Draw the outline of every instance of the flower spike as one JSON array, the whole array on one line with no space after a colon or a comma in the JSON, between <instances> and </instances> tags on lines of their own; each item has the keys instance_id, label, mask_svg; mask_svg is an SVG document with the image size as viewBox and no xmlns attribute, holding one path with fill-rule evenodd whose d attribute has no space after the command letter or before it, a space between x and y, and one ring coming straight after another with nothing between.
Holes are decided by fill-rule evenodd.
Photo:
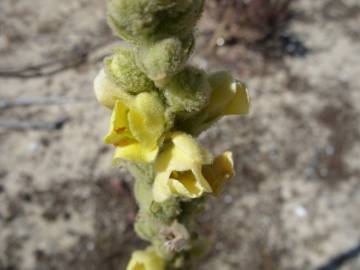
<instances>
[{"instance_id":1,"label":"flower spike","mask_svg":"<svg viewBox=\"0 0 360 270\"><path fill-rule=\"evenodd\" d=\"M192 265L192 260L205 252L210 243L198 234L194 217L199 211L203 210L207 195L219 195L224 186L235 174L232 153L228 151L215 157L206 149L197 142L196 137L222 117L229 115L244 115L250 112L250 98L247 88L227 71L221 71L209 74L205 71L187 64L195 45L195 26L202 13L205 0L107 0L107 14L108 22L116 35L129 42L131 46L117 47L111 56L105 59L103 68L94 80L95 95L100 104L112 110L109 130L103 141L116 147L112 163L125 165L135 178L134 193L139 209L134 226L135 231L140 238L151 243L149 248L133 253L126 270L150 270L185 269Z\"/></svg>"}]
</instances>

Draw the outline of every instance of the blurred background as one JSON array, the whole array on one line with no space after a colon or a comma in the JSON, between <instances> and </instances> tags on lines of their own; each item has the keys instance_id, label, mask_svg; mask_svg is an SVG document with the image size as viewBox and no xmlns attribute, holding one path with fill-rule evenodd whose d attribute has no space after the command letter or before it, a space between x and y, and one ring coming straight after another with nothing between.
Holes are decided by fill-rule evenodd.
<instances>
[{"instance_id":1,"label":"blurred background","mask_svg":"<svg viewBox=\"0 0 360 270\"><path fill-rule=\"evenodd\" d=\"M202 143L217 153L230 149L234 152L237 176L228 185L220 198L211 201L208 209L199 220L202 228L214 244L211 253L200 261L199 270L274 270L335 269L360 270L360 264L360 104L360 1L354 0L206 0L206 10L197 30L197 48L191 62L208 70L229 69L241 80L247 83L252 100L252 111L249 117L228 117L201 136ZM119 41L114 38L106 23L105 0L0 0L0 270L97 269L124 269L132 250L146 245L134 235L132 227L137 208L131 195L132 181L127 172L111 166L112 148L103 144L102 137L107 131L110 112L98 105L93 94L92 81L102 64L102 60Z\"/></svg>"}]
</instances>

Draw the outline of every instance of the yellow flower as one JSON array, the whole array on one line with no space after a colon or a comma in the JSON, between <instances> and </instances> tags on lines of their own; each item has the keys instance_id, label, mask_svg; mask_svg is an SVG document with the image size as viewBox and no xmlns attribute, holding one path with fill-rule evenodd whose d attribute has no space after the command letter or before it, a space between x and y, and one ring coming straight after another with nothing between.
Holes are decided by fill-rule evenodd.
<instances>
[{"instance_id":1,"label":"yellow flower","mask_svg":"<svg viewBox=\"0 0 360 270\"><path fill-rule=\"evenodd\" d=\"M189 133L196 135L207 129L216 121L220 118L227 115L243 115L249 113L250 107L250 99L247 88L240 82L235 80L229 72L221 71L211 74L207 78L212 90L211 95L207 104L201 111L192 118L188 119L179 123L180 126Z\"/></svg>"},{"instance_id":2,"label":"yellow flower","mask_svg":"<svg viewBox=\"0 0 360 270\"><path fill-rule=\"evenodd\" d=\"M222 185L233 175L233 165L231 153L227 152L213 160L210 154L204 149L190 136L183 133L177 132L172 135L171 143L158 157L155 163L155 169L156 175L153 187L153 196L155 201L162 202L168 199L172 196L177 196L185 198L196 198L201 196L206 192L213 192L217 195Z\"/></svg>"},{"instance_id":3,"label":"yellow flower","mask_svg":"<svg viewBox=\"0 0 360 270\"><path fill-rule=\"evenodd\" d=\"M137 251L133 252L132 256L129 263L128 264L126 270L165 270L165 260L158 256L154 250L150 248L149 248L143 251Z\"/></svg>"},{"instance_id":4,"label":"yellow flower","mask_svg":"<svg viewBox=\"0 0 360 270\"><path fill-rule=\"evenodd\" d=\"M122 159L134 161L149 162L153 161L157 154L159 147L159 141L164 131L165 122L164 111L164 107L159 98L155 93L150 93L144 92L129 100L125 103L122 101L116 99L111 119L110 130L104 139L106 144L113 144L116 148L114 159L114 163L118 163L118 161Z\"/></svg>"},{"instance_id":5,"label":"yellow flower","mask_svg":"<svg viewBox=\"0 0 360 270\"><path fill-rule=\"evenodd\" d=\"M215 195L218 195L220 192L224 183L234 176L233 164L232 153L228 151L221 155L216 157L211 165L205 165L202 169L202 173L209 183Z\"/></svg>"},{"instance_id":6,"label":"yellow flower","mask_svg":"<svg viewBox=\"0 0 360 270\"><path fill-rule=\"evenodd\" d=\"M201 196L206 192L212 192L216 195L219 193L224 183L230 179L234 175L232 155L231 152L226 152L212 160L211 155L204 149L190 136L184 133L177 132L172 135L171 143L158 157L155 163L155 169L156 175L153 187L153 196L155 201L162 202L168 199L172 196L177 196L185 198L196 198Z\"/></svg>"}]
</instances>

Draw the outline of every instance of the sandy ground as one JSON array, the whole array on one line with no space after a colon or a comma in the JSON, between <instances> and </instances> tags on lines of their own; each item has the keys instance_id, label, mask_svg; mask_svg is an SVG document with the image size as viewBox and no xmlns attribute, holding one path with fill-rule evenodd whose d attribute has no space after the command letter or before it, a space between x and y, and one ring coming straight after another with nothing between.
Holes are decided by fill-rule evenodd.
<instances>
[{"instance_id":1,"label":"sandy ground","mask_svg":"<svg viewBox=\"0 0 360 270\"><path fill-rule=\"evenodd\" d=\"M198 265L200 270L234 270L238 269L291 270L315 269L327 263L331 258L356 246L360 240L360 57L360 3L356 0L298 0L296 6L296 15L288 31L297 35L310 50L306 57L285 57L275 60L262 57L259 53L239 45L218 47L210 53L204 49L209 39L209 33L219 23L205 14L198 28L198 49L193 62L209 69L229 68L248 84L253 103L250 117L225 119L201 137L201 141L216 153L230 148L235 154L237 175L227 187L223 196L210 202L209 209L199 221L214 243L212 252ZM103 1L91 0L0 0L0 71L19 70L26 66L55 62L88 53L87 63L49 76L28 79L20 78L0 78L0 101L34 97L66 97L65 104L0 107L0 269L14 270L71 269L124 269L131 250L144 245L131 230L136 209L127 189L132 177L120 169L111 167L112 149L102 144L102 137L106 132L110 112L100 107L95 101L92 89L92 80L102 64L100 60L116 44L106 24ZM19 121L47 123L63 122L63 126L54 130L14 129L4 128L10 122ZM360 258L347 262L341 270L360 270Z\"/></svg>"}]
</instances>

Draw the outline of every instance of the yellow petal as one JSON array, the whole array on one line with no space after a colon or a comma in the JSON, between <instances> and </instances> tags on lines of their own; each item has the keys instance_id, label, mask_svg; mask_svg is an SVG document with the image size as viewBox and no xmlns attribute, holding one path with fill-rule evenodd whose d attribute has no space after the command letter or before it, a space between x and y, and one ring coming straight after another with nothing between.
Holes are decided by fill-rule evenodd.
<instances>
[{"instance_id":1,"label":"yellow petal","mask_svg":"<svg viewBox=\"0 0 360 270\"><path fill-rule=\"evenodd\" d=\"M151 249L146 249L148 250L140 251L136 251L133 253L129 263L126 269L127 270L165 270L165 263L164 259L163 259L157 255L155 251Z\"/></svg>"},{"instance_id":2,"label":"yellow petal","mask_svg":"<svg viewBox=\"0 0 360 270\"><path fill-rule=\"evenodd\" d=\"M232 75L226 71L220 71L215 73L214 73L209 76L209 82L211 86L213 91L211 96L210 101L204 112L207 116L207 119L214 119L221 116L228 115L237 115L248 114L250 105L250 100L247 89L244 84L233 79Z\"/></svg>"},{"instance_id":3,"label":"yellow petal","mask_svg":"<svg viewBox=\"0 0 360 270\"><path fill-rule=\"evenodd\" d=\"M225 182L227 182L234 174L233 164L232 153L227 151L221 155L216 157L211 165L206 165L202 167L202 172L204 176L210 185L215 195L219 194Z\"/></svg>"},{"instance_id":4,"label":"yellow petal","mask_svg":"<svg viewBox=\"0 0 360 270\"><path fill-rule=\"evenodd\" d=\"M156 202L163 202L167 200L171 197L172 193L172 192L169 185L169 173L165 172L163 172L157 174L153 184L153 190L152 188L153 197Z\"/></svg>"},{"instance_id":5,"label":"yellow petal","mask_svg":"<svg viewBox=\"0 0 360 270\"><path fill-rule=\"evenodd\" d=\"M173 196L178 196L186 198L196 198L202 196L203 193L212 191L211 187L202 174L201 169L204 164L209 164L212 162L212 158L209 153L198 144L194 138L184 133L176 132L171 137L172 143L167 145L164 151L160 153L155 163L155 170L156 174L153 189L153 196L155 201L162 202Z\"/></svg>"},{"instance_id":6,"label":"yellow petal","mask_svg":"<svg viewBox=\"0 0 360 270\"><path fill-rule=\"evenodd\" d=\"M155 168L157 172L169 171L169 169L176 171L185 171L191 168L198 167L204 164L210 164L212 161L212 156L203 148L199 145L193 137L185 133L179 132L174 132L171 137L171 142L158 158L155 164Z\"/></svg>"},{"instance_id":7,"label":"yellow petal","mask_svg":"<svg viewBox=\"0 0 360 270\"><path fill-rule=\"evenodd\" d=\"M155 158L158 152L158 147L152 148L146 148L141 145L138 143L133 143L128 145L119 147L116 148L115 153L113 157L113 162L116 166L123 159L132 161L145 162L152 162Z\"/></svg>"},{"instance_id":8,"label":"yellow petal","mask_svg":"<svg viewBox=\"0 0 360 270\"><path fill-rule=\"evenodd\" d=\"M172 192L183 197L194 198L200 197L204 192L210 192L212 191L209 185L205 179L201 174L194 174L194 172L190 170L186 171L172 171L169 181L169 185Z\"/></svg>"},{"instance_id":9,"label":"yellow petal","mask_svg":"<svg viewBox=\"0 0 360 270\"><path fill-rule=\"evenodd\" d=\"M128 120L130 129L132 134L143 146L148 147L153 147L158 144L159 139L163 133L165 128L165 110L163 105L160 99L156 94L152 93L142 93L137 96L132 105L128 115Z\"/></svg>"},{"instance_id":10,"label":"yellow petal","mask_svg":"<svg viewBox=\"0 0 360 270\"><path fill-rule=\"evenodd\" d=\"M121 102L118 99L115 103L113 111L110 122L110 128L109 133L105 136L104 141L107 144L112 144L116 146L125 145L136 142L131 134L129 130L127 116L128 112L128 108Z\"/></svg>"},{"instance_id":11,"label":"yellow petal","mask_svg":"<svg viewBox=\"0 0 360 270\"><path fill-rule=\"evenodd\" d=\"M140 93L126 104L120 100L116 101L114 106L110 124L110 130L104 139L105 143L112 144L117 147L114 158L114 163L118 163L119 159L123 159L135 161L150 162L154 160L157 154L162 135L165 128L165 120L163 106L159 98L156 94L148 93Z\"/></svg>"},{"instance_id":12,"label":"yellow petal","mask_svg":"<svg viewBox=\"0 0 360 270\"><path fill-rule=\"evenodd\" d=\"M226 115L238 115L247 114L249 113L250 105L250 98L248 92L248 90L245 85L240 82L234 82L231 84L231 88L235 90L235 95L232 100L226 107L224 111L225 116Z\"/></svg>"},{"instance_id":13,"label":"yellow petal","mask_svg":"<svg viewBox=\"0 0 360 270\"><path fill-rule=\"evenodd\" d=\"M176 162L181 162L185 164L202 163L206 163L211 162L209 159L209 155L205 149L201 147L193 137L185 133L177 132L172 135L172 140L174 147L174 151L177 152L173 154L178 156Z\"/></svg>"},{"instance_id":14,"label":"yellow petal","mask_svg":"<svg viewBox=\"0 0 360 270\"><path fill-rule=\"evenodd\" d=\"M212 92L210 100L207 106L205 111L208 116L208 118L212 118L218 116L223 113L223 110L232 99L235 95L234 89L230 86L234 79L230 73L226 71L221 71L214 73L209 76L209 82L212 88Z\"/></svg>"}]
</instances>

